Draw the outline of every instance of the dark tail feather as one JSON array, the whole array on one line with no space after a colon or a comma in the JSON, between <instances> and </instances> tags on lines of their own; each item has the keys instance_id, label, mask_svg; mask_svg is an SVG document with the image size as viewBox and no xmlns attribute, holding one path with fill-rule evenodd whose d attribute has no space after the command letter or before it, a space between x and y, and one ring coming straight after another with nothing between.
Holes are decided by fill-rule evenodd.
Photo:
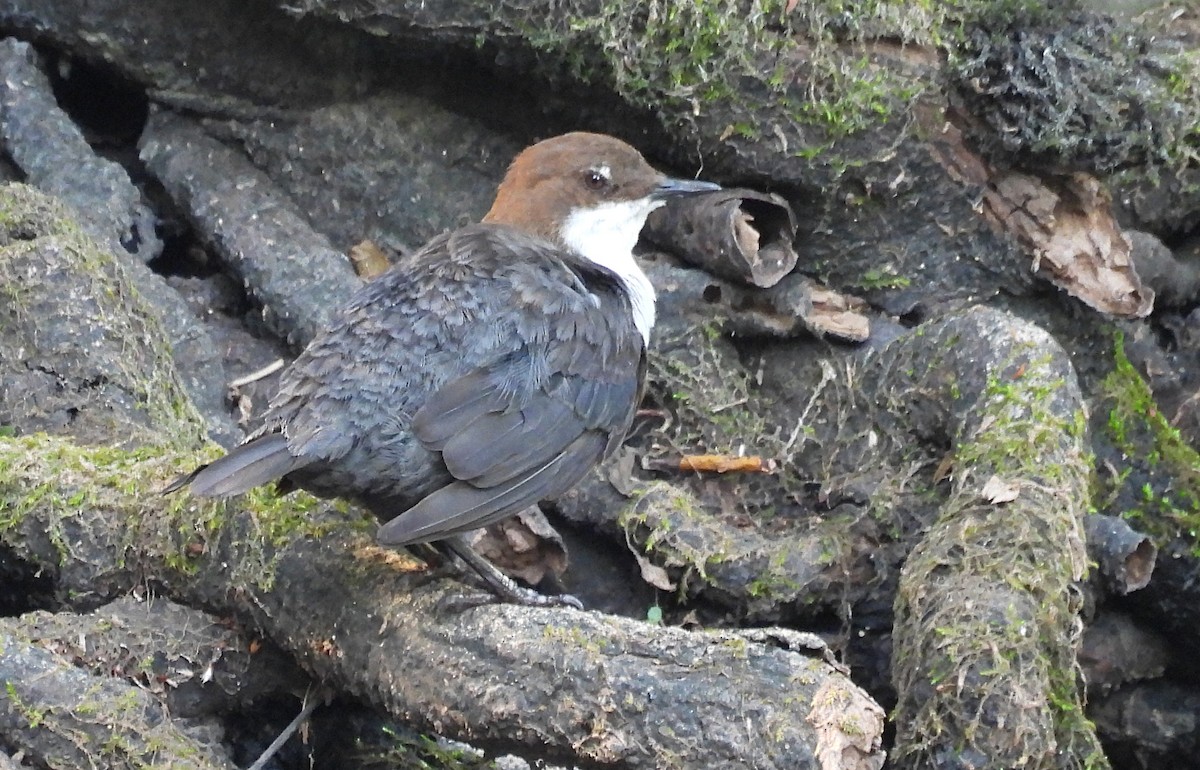
<instances>
[{"instance_id":1,"label":"dark tail feather","mask_svg":"<svg viewBox=\"0 0 1200 770\"><path fill-rule=\"evenodd\" d=\"M312 460L292 455L288 450L286 438L277 432L259 437L237 447L225 456L176 480L162 491L167 494L188 486L194 495L205 497L225 497L243 493L255 487L280 478L290 472L309 464Z\"/></svg>"}]
</instances>

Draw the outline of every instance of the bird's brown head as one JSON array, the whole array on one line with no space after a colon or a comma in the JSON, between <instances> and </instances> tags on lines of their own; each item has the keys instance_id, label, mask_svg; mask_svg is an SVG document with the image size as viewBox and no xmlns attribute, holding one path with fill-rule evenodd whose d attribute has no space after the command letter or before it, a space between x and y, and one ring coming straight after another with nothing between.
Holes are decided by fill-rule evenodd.
<instances>
[{"instance_id":1,"label":"bird's brown head","mask_svg":"<svg viewBox=\"0 0 1200 770\"><path fill-rule=\"evenodd\" d=\"M579 221L590 212L600 212L609 227L618 230L632 228L635 241L647 215L672 195L719 189L710 183L671 179L653 169L636 149L615 137L585 132L575 132L544 140L527 148L514 160L498 190L495 202L483 221L507 224L581 251L571 237L571 224L582 230L596 230ZM577 237L585 237L588 233L577 233Z\"/></svg>"},{"instance_id":2,"label":"bird's brown head","mask_svg":"<svg viewBox=\"0 0 1200 770\"><path fill-rule=\"evenodd\" d=\"M655 315L653 286L631 253L648 215L672 196L720 189L714 184L692 180L671 179L653 169L635 148L610 136L578 132L547 139L526 149L513 161L483 222L509 225L554 242L576 256L613 273L620 279L630 299L634 323L648 345Z\"/></svg>"}]
</instances>

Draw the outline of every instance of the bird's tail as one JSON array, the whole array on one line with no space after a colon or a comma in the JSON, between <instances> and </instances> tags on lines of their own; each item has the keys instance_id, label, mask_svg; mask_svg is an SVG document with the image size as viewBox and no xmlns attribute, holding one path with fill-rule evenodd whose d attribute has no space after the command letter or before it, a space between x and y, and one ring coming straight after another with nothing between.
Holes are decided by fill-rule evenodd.
<instances>
[{"instance_id":1,"label":"bird's tail","mask_svg":"<svg viewBox=\"0 0 1200 770\"><path fill-rule=\"evenodd\" d=\"M194 495L205 497L225 497L243 493L254 487L276 480L297 469L309 464L312 460L290 454L286 438L280 433L268 433L239 446L223 457L175 480L163 490L163 494L171 493L188 486Z\"/></svg>"}]
</instances>

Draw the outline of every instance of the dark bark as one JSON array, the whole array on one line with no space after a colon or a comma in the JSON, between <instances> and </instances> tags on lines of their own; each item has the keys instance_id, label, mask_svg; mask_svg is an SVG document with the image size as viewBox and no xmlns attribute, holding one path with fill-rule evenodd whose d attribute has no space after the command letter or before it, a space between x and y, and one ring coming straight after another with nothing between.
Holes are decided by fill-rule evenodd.
<instances>
[{"instance_id":1,"label":"dark bark","mask_svg":"<svg viewBox=\"0 0 1200 770\"><path fill-rule=\"evenodd\" d=\"M797 227L794 213L784 199L750 190L726 189L718 192L678 199L670 202L648 218L642 237L654 245L677 254L687 262L712 274L763 288L774 286L795 268L797 256L792 246Z\"/></svg>"},{"instance_id":2,"label":"dark bark","mask_svg":"<svg viewBox=\"0 0 1200 770\"><path fill-rule=\"evenodd\" d=\"M98 157L87 143L83 133L55 101L48 77L41 69L32 45L7 38L0 46L0 71L6 73L0 93L0 132L13 160L22 170L27 182L58 198L74 208L85 228L116 253L128 252L146 263L161 255L162 243L155 231L155 217L123 167L114 162Z\"/></svg>"},{"instance_id":3,"label":"dark bark","mask_svg":"<svg viewBox=\"0 0 1200 770\"><path fill-rule=\"evenodd\" d=\"M1097 724L1107 734L1111 754L1125 767L1151 769L1169 766L1191 766L1200 761L1200 744L1197 740L1197 723L1195 715L1200 708L1200 694L1194 688L1167 681L1156 681L1128 687L1099 702L1094 711Z\"/></svg>"},{"instance_id":4,"label":"dark bark","mask_svg":"<svg viewBox=\"0 0 1200 770\"><path fill-rule=\"evenodd\" d=\"M192 217L198 230L207 235L213 248L251 290L254 297L263 305L266 324L292 344L302 348L322 329L330 324L334 313L361 284L345 255L333 249L325 237L315 232L290 201L264 175L230 149L180 119L160 114L150 122L142 139L142 159Z\"/></svg>"},{"instance_id":5,"label":"dark bark","mask_svg":"<svg viewBox=\"0 0 1200 770\"><path fill-rule=\"evenodd\" d=\"M157 596L137 599L127 595L85 614L36 612L0 621L0 626L9 637L36 644L60 656L65 665L85 670L95 676L121 678L162 700L171 718L186 720L220 717L241 710L275 693L303 693L308 680L303 671L268 643L253 639L237 624Z\"/></svg>"},{"instance_id":6,"label":"dark bark","mask_svg":"<svg viewBox=\"0 0 1200 770\"><path fill-rule=\"evenodd\" d=\"M4 653L0 657L0 727L6 745L14 747L54 768L140 768L159 765L200 770L232 770L233 766L219 749L193 738L168 716L164 704L138 687L111 677L93 675L73 666L69 660L4 632L0 637Z\"/></svg>"},{"instance_id":7,"label":"dark bark","mask_svg":"<svg viewBox=\"0 0 1200 770\"><path fill-rule=\"evenodd\" d=\"M1101 700L1130 683L1154 680L1162 677L1170 660L1169 644L1162 634L1140 625L1128 615L1119 611L1104 610L1088 626L1083 635L1079 658L1090 700Z\"/></svg>"},{"instance_id":8,"label":"dark bark","mask_svg":"<svg viewBox=\"0 0 1200 770\"><path fill-rule=\"evenodd\" d=\"M1105 590L1115 595L1123 595L1145 588L1150 581L1157 558L1157 548L1149 537L1132 529L1126 521L1110 516L1090 515L1085 518L1089 559L1097 565L1092 577L1101 580Z\"/></svg>"}]
</instances>

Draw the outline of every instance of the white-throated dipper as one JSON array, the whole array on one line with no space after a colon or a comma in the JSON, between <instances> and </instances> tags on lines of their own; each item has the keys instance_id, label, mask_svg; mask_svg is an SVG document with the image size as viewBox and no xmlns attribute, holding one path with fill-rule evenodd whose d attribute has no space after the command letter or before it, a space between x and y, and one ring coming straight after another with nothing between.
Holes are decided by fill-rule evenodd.
<instances>
[{"instance_id":1,"label":"white-throated dipper","mask_svg":"<svg viewBox=\"0 0 1200 770\"><path fill-rule=\"evenodd\" d=\"M475 568L501 597L540 605L561 600L518 588L461 540L461 533L490 524L566 492L623 441L638 405L655 307L654 288L631 254L647 215L671 196L720 189L712 183L668 178L653 169L633 147L610 136L572 132L531 145L514 159L483 222L438 236L411 257L365 285L286 370L258 431L227 455L172 483L167 492L188 485L197 496L225 497L277 479L283 491L297 486L320 496L346 498L367 506L382 522L378 542L396 546L439 541Z\"/></svg>"}]
</instances>

